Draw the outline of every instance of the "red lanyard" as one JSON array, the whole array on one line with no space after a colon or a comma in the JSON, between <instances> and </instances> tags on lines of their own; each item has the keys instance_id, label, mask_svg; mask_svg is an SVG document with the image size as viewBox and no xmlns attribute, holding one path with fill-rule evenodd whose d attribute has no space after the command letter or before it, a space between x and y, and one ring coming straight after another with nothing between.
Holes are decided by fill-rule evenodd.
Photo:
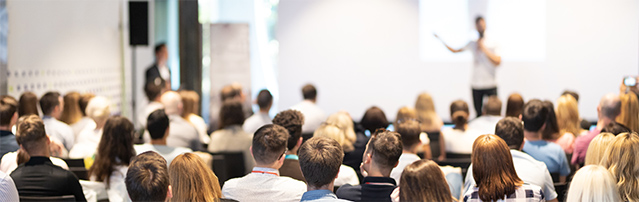
<instances>
[{"instance_id":1,"label":"red lanyard","mask_svg":"<svg viewBox=\"0 0 639 202\"><path fill-rule=\"evenodd\" d=\"M258 173L265 174L269 174L277 176L279 176L279 174L274 172L260 171L252 171L252 173Z\"/></svg>"}]
</instances>

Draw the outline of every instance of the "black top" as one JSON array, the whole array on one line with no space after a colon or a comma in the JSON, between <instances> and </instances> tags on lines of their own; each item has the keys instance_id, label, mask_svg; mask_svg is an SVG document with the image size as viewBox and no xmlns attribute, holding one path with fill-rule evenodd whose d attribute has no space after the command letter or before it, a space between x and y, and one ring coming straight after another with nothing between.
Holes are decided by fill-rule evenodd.
<instances>
[{"instance_id":1,"label":"black top","mask_svg":"<svg viewBox=\"0 0 639 202\"><path fill-rule=\"evenodd\" d=\"M160 77L161 79L161 75L158 68L157 63L154 63L153 65L148 68L147 69L145 73L145 81L146 83L150 82L155 80L153 79Z\"/></svg>"},{"instance_id":2,"label":"black top","mask_svg":"<svg viewBox=\"0 0 639 202\"><path fill-rule=\"evenodd\" d=\"M336 194L340 199L344 199L354 201L391 201L390 195L397 186L395 181L393 178L385 177L365 177L363 181L362 185L353 186L348 184L342 186L337 190Z\"/></svg>"},{"instance_id":3,"label":"black top","mask_svg":"<svg viewBox=\"0 0 639 202\"><path fill-rule=\"evenodd\" d=\"M15 184L20 196L53 196L74 195L76 201L86 201L82 188L77 177L73 173L55 165L51 161L48 157L36 156L38 157L31 157L29 161L24 164L20 165L10 174Z\"/></svg>"},{"instance_id":4,"label":"black top","mask_svg":"<svg viewBox=\"0 0 639 202\"><path fill-rule=\"evenodd\" d=\"M360 181L361 183L363 179L363 177L360 171L360 165L362 162L363 155L365 151L366 147L366 145L368 142L370 138L365 135L363 131L356 130L356 141L353 146L354 146L354 150L345 154L343 160L343 164L347 166L352 167L356 172Z\"/></svg>"}]
</instances>

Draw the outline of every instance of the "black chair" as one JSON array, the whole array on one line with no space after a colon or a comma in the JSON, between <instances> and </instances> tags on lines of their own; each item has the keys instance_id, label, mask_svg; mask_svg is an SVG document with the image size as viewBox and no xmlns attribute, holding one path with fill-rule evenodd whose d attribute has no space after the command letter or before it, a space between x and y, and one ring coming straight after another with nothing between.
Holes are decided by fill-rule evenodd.
<instances>
[{"instance_id":1,"label":"black chair","mask_svg":"<svg viewBox=\"0 0 639 202\"><path fill-rule=\"evenodd\" d=\"M551 177L553 181L553 183L559 183L560 181L560 174L558 173L550 173Z\"/></svg>"},{"instance_id":2,"label":"black chair","mask_svg":"<svg viewBox=\"0 0 639 202\"><path fill-rule=\"evenodd\" d=\"M441 155L440 146L440 136L441 132L437 131L438 132L426 132L428 135L429 140L430 138L430 144L431 152L433 159L435 159Z\"/></svg>"},{"instance_id":3,"label":"black chair","mask_svg":"<svg viewBox=\"0 0 639 202\"><path fill-rule=\"evenodd\" d=\"M71 202L75 201L75 196L71 195L65 195L63 196L19 196L21 202L64 202L68 201Z\"/></svg>"},{"instance_id":4,"label":"black chair","mask_svg":"<svg viewBox=\"0 0 639 202\"><path fill-rule=\"evenodd\" d=\"M69 171L73 172L79 179L84 180L89 180L88 171L85 166L84 161L84 159L62 159L65 161L69 168Z\"/></svg>"},{"instance_id":5,"label":"black chair","mask_svg":"<svg viewBox=\"0 0 639 202\"><path fill-rule=\"evenodd\" d=\"M554 183L554 187L557 194L557 200L560 201L565 201L566 199L568 189L569 185L570 184L563 182L565 183Z\"/></svg>"},{"instance_id":6,"label":"black chair","mask_svg":"<svg viewBox=\"0 0 639 202\"><path fill-rule=\"evenodd\" d=\"M244 156L242 152L221 152L217 153L209 153L213 156L212 165L213 171L218 178L220 185L223 186L224 182L230 179L244 176L245 174Z\"/></svg>"},{"instance_id":7,"label":"black chair","mask_svg":"<svg viewBox=\"0 0 639 202\"><path fill-rule=\"evenodd\" d=\"M447 151L446 156L446 158L451 159L469 159L471 158L471 154L464 154L452 153L448 153Z\"/></svg>"}]
</instances>

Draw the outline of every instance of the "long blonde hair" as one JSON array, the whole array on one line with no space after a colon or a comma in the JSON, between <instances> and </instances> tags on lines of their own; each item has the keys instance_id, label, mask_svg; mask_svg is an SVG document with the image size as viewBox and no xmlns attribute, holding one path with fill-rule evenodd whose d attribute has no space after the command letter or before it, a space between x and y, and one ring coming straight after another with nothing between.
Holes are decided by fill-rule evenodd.
<instances>
[{"instance_id":1,"label":"long blonde hair","mask_svg":"<svg viewBox=\"0 0 639 202\"><path fill-rule=\"evenodd\" d=\"M615 138L614 134L610 133L602 133L593 138L588 147L585 159L585 165L601 165L601 160L607 148L614 139Z\"/></svg>"},{"instance_id":2,"label":"long blonde hair","mask_svg":"<svg viewBox=\"0 0 639 202\"><path fill-rule=\"evenodd\" d=\"M346 153L350 152L354 150L354 145L348 140L346 138L344 134L342 129L335 125L327 124L323 124L314 132L313 137L327 137L336 140L342 147L344 152Z\"/></svg>"},{"instance_id":3,"label":"long blonde hair","mask_svg":"<svg viewBox=\"0 0 639 202\"><path fill-rule=\"evenodd\" d=\"M207 167L200 157L192 153L185 153L176 157L171 163L169 167L169 173L173 197L170 201L216 201L222 197L220 185L217 177L209 167Z\"/></svg>"},{"instance_id":4,"label":"long blonde hair","mask_svg":"<svg viewBox=\"0 0 639 202\"><path fill-rule=\"evenodd\" d=\"M579 121L580 117L579 114L577 101L572 96L568 95L563 95L558 99L557 104L556 114L557 120L560 136L566 133L572 133L575 137L579 135L581 130Z\"/></svg>"},{"instance_id":5,"label":"long blonde hair","mask_svg":"<svg viewBox=\"0 0 639 202\"><path fill-rule=\"evenodd\" d=\"M435 129L439 130L441 126L441 120L438 116L435 110L434 102L431 95L427 93L421 93L418 97L415 104L415 108L417 116L417 118L421 123L422 131L431 131Z\"/></svg>"},{"instance_id":6,"label":"long blonde hair","mask_svg":"<svg viewBox=\"0 0 639 202\"><path fill-rule=\"evenodd\" d=\"M621 112L616 119L617 122L622 124L635 132L639 132L639 101L637 98L636 94L632 92L629 92L624 94L620 95L621 107Z\"/></svg>"},{"instance_id":7,"label":"long blonde hair","mask_svg":"<svg viewBox=\"0 0 639 202\"><path fill-rule=\"evenodd\" d=\"M622 201L639 201L639 175L639 151L639 136L635 133L622 133L615 137L615 138L607 149L601 161L601 165L607 168L617 180L617 187Z\"/></svg>"},{"instance_id":8,"label":"long blonde hair","mask_svg":"<svg viewBox=\"0 0 639 202\"><path fill-rule=\"evenodd\" d=\"M198 94L194 91L188 90L182 90L178 92L180 95L182 99L183 106L183 110L181 116L186 119L188 120L188 117L192 114L197 115L199 110L199 102L200 98Z\"/></svg>"},{"instance_id":9,"label":"long blonde hair","mask_svg":"<svg viewBox=\"0 0 639 202\"><path fill-rule=\"evenodd\" d=\"M80 93L76 92L70 92L63 96L64 104L64 105L62 113L60 119L63 122L70 125L75 123L80 120L83 116L83 112L82 114L79 104L80 98L81 97Z\"/></svg>"},{"instance_id":10,"label":"long blonde hair","mask_svg":"<svg viewBox=\"0 0 639 202\"><path fill-rule=\"evenodd\" d=\"M599 165L588 165L578 170L574 176L568 192L566 201L586 201L609 202L613 202L620 201L620 197L616 185L616 181L613 175L603 167Z\"/></svg>"},{"instance_id":11,"label":"long blonde hair","mask_svg":"<svg viewBox=\"0 0 639 202\"><path fill-rule=\"evenodd\" d=\"M340 111L331 115L327 118L326 123L329 124L334 125L341 129L344 136L346 140L350 142L350 144L354 144L356 140L356 135L354 129L354 124L352 119L348 113L344 111Z\"/></svg>"},{"instance_id":12,"label":"long blonde hair","mask_svg":"<svg viewBox=\"0 0 639 202\"><path fill-rule=\"evenodd\" d=\"M417 113L415 109L410 107L405 106L401 108L400 108L397 113L395 122L394 123L395 127L399 122L407 120L417 120Z\"/></svg>"}]
</instances>

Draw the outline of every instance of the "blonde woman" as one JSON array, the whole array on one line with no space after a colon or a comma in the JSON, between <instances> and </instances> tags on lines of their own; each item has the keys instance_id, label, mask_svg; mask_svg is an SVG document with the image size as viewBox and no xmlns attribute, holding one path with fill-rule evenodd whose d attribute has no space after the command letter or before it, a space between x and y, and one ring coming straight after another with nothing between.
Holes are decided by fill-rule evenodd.
<instances>
[{"instance_id":1,"label":"blonde woman","mask_svg":"<svg viewBox=\"0 0 639 202\"><path fill-rule=\"evenodd\" d=\"M419 121L417 117L417 112L414 108L406 107L406 106L399 109L397 113L396 120L393 124L395 128L400 123L407 120L414 120ZM420 135L420 140L422 143L422 147L418 149L418 153L424 152L424 158L429 159L433 159L433 149L431 149L429 135L423 132ZM445 159L445 151L445 147L441 147L444 151L436 150L444 155L437 155L439 160ZM440 141L444 142L444 139L440 137Z\"/></svg>"},{"instance_id":2,"label":"blonde woman","mask_svg":"<svg viewBox=\"0 0 639 202\"><path fill-rule=\"evenodd\" d=\"M617 188L622 201L639 201L639 174L639 151L639 135L636 133L623 133L616 136L610 145L605 151L605 153L601 161L601 165L607 168L617 180Z\"/></svg>"},{"instance_id":3,"label":"blonde woman","mask_svg":"<svg viewBox=\"0 0 639 202\"><path fill-rule=\"evenodd\" d=\"M107 98L100 96L96 96L90 100L86 108L87 116L93 120L95 124L88 125L77 135L76 142L73 147L69 152L69 158L84 158L93 156L95 153L103 134L103 129L110 115L110 107L111 103Z\"/></svg>"},{"instance_id":4,"label":"blonde woman","mask_svg":"<svg viewBox=\"0 0 639 202\"><path fill-rule=\"evenodd\" d=\"M628 92L620 95L621 107L621 113L616 119L617 122L622 124L630 129L635 132L639 132L639 101L637 98L636 94L632 92Z\"/></svg>"},{"instance_id":5,"label":"blonde woman","mask_svg":"<svg viewBox=\"0 0 639 202\"><path fill-rule=\"evenodd\" d=\"M600 165L600 163L605 151L614 139L615 138L614 134L605 132L598 135L591 141L588 147L586 155L585 164L586 165Z\"/></svg>"},{"instance_id":6,"label":"blonde woman","mask_svg":"<svg viewBox=\"0 0 639 202\"><path fill-rule=\"evenodd\" d=\"M200 139L202 143L210 143L210 138L207 133L208 127L203 118L198 115L199 111L199 104L200 98L198 94L194 91L186 90L178 91L182 99L183 105L182 117L190 123L197 129Z\"/></svg>"},{"instance_id":7,"label":"blonde woman","mask_svg":"<svg viewBox=\"0 0 639 202\"><path fill-rule=\"evenodd\" d=\"M196 155L192 153L186 153L178 156L170 163L169 170L170 182L173 196L170 201L195 201L210 202L219 201L222 196L221 188L217 177L210 168L208 168L202 160Z\"/></svg>"},{"instance_id":8,"label":"blonde woman","mask_svg":"<svg viewBox=\"0 0 639 202\"><path fill-rule=\"evenodd\" d=\"M340 128L334 125L328 124L323 124L314 132L313 137L327 137L336 140L343 148L350 147L352 148L352 143L347 139L343 133L343 129ZM345 184L355 185L359 185L359 179L357 174L353 168L349 166L342 164L340 167L339 172L337 178L334 183L335 187L341 186ZM359 169L359 167L356 168Z\"/></svg>"},{"instance_id":9,"label":"blonde woman","mask_svg":"<svg viewBox=\"0 0 639 202\"><path fill-rule=\"evenodd\" d=\"M563 95L558 99L557 104L556 114L557 122L559 130L559 137L551 141L561 146L565 153L572 154L574 148L574 144L576 137L582 133L582 129L580 127L580 119L577 102L573 96L567 95Z\"/></svg>"},{"instance_id":10,"label":"blonde woman","mask_svg":"<svg viewBox=\"0 0 639 202\"><path fill-rule=\"evenodd\" d=\"M415 108L417 116L417 118L421 123L422 132L427 133L430 141L435 143L431 146L431 152L433 156L437 156L441 160L445 159L446 152L445 145L444 137L441 133L441 129L443 125L443 122L436 112L433 100L430 94L426 93L421 93L418 97L415 104Z\"/></svg>"},{"instance_id":11,"label":"blonde woman","mask_svg":"<svg viewBox=\"0 0 639 202\"><path fill-rule=\"evenodd\" d=\"M350 145L353 145L356 141L357 139L354 128L354 123L352 119L348 113L344 111L340 111L331 115L327 118L326 123L329 124L334 125L341 129L343 134L346 141L350 142ZM346 153L350 152L354 150L354 147L347 144L344 148L344 152Z\"/></svg>"},{"instance_id":12,"label":"blonde woman","mask_svg":"<svg viewBox=\"0 0 639 202\"><path fill-rule=\"evenodd\" d=\"M571 202L613 202L620 201L619 193L617 192L616 181L613 175L605 168L599 165L588 165L577 171L572 180L570 188L568 192L566 201Z\"/></svg>"}]
</instances>

